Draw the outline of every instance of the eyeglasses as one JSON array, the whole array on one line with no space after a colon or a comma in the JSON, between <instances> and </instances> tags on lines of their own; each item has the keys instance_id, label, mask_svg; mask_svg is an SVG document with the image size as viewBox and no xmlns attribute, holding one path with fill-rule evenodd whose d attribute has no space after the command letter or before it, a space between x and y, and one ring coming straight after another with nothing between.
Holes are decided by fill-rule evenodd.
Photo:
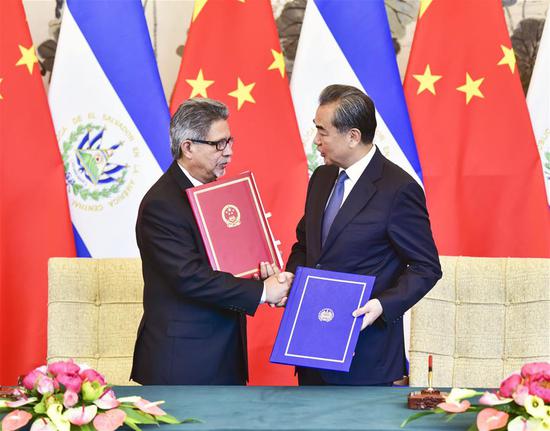
<instances>
[{"instance_id":1,"label":"eyeglasses","mask_svg":"<svg viewBox=\"0 0 550 431\"><path fill-rule=\"evenodd\" d=\"M223 151L229 145L233 145L234 141L234 137L230 136L229 138L224 138L217 141L211 141L196 139L186 139L195 143L207 144L208 145L215 146L217 151Z\"/></svg>"}]
</instances>

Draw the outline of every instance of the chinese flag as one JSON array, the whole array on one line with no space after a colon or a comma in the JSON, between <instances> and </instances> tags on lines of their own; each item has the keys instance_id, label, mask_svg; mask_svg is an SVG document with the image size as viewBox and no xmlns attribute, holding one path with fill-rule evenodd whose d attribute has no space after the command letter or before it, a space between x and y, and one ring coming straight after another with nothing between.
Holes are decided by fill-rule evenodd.
<instances>
[{"instance_id":1,"label":"chinese flag","mask_svg":"<svg viewBox=\"0 0 550 431\"><path fill-rule=\"evenodd\" d=\"M0 50L2 58L0 65L0 185L0 384L16 385L18 376L45 362L46 358L47 314L47 260L53 256L74 256L74 243L66 194L63 166L52 123L37 59L28 28L22 2L18 0L2 0L0 4Z\"/></svg>"},{"instance_id":2,"label":"chinese flag","mask_svg":"<svg viewBox=\"0 0 550 431\"><path fill-rule=\"evenodd\" d=\"M546 204L542 172L514 54L506 27L501 1L453 0L423 0L421 6L405 80L405 92L423 173L428 205L435 238L441 254L496 257L550 257L550 212Z\"/></svg>"},{"instance_id":3,"label":"chinese flag","mask_svg":"<svg viewBox=\"0 0 550 431\"><path fill-rule=\"evenodd\" d=\"M271 7L269 0L237 1L197 0L178 78L171 102L172 114L185 99L197 96L213 98L224 102L230 109L230 124L235 140L233 161L228 170L228 176L247 170L254 172L266 211L271 212L270 224L276 239L280 240L283 259L287 257L295 238L295 227L303 212L307 182L307 164L294 113L282 54ZM294 383L293 368L268 363L282 311L262 306L248 324L250 384L285 385Z\"/></svg>"}]
</instances>

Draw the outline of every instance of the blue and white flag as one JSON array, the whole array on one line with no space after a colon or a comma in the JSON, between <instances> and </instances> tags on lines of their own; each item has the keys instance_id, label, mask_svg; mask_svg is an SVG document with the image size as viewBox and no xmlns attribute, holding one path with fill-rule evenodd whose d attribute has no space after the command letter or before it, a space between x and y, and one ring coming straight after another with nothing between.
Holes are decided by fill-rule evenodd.
<instances>
[{"instance_id":1,"label":"blue and white flag","mask_svg":"<svg viewBox=\"0 0 550 431\"><path fill-rule=\"evenodd\" d=\"M309 0L307 5L292 75L291 90L299 127L311 171L322 162L313 142L316 131L313 120L318 103L318 98L322 89L331 84L347 84L362 89L373 99L377 110L378 125L374 141L383 154L410 174L421 184L421 170L408 114L383 0Z\"/></svg>"},{"instance_id":2,"label":"blue and white flag","mask_svg":"<svg viewBox=\"0 0 550 431\"><path fill-rule=\"evenodd\" d=\"M377 127L374 142L383 154L410 174L422 185L421 169L404 96L386 12L383 0L308 0L291 80L291 91L301 135L308 160L310 173L322 162L314 143L316 129L313 123L320 93L327 86L333 84L348 84L363 90L374 102L377 112ZM408 357L410 335L410 312L404 315L405 351Z\"/></svg>"},{"instance_id":3,"label":"blue and white flag","mask_svg":"<svg viewBox=\"0 0 550 431\"><path fill-rule=\"evenodd\" d=\"M64 12L49 93L49 102L64 164L71 215L79 256L108 257L130 257L139 255L134 230L139 204L144 194L170 164L169 135L169 114L140 0L120 0L115 2L68 0Z\"/></svg>"}]
</instances>

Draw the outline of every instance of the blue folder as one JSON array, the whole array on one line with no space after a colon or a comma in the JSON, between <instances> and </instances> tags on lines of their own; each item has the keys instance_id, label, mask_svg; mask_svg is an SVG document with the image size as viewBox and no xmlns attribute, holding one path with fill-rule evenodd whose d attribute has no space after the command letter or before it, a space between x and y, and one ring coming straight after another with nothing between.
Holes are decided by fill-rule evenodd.
<instances>
[{"instance_id":1,"label":"blue folder","mask_svg":"<svg viewBox=\"0 0 550 431\"><path fill-rule=\"evenodd\" d=\"M363 316L354 319L352 312L359 307L365 305L371 295L375 277L298 267L295 276L271 356L270 361L276 363L342 371L348 372L360 331Z\"/></svg>"}]
</instances>

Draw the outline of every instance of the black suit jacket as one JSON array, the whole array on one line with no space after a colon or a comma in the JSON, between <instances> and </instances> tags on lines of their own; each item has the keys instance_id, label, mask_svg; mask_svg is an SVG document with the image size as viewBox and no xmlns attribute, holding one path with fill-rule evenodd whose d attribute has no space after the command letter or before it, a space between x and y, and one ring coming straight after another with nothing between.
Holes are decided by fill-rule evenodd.
<instances>
[{"instance_id":1,"label":"black suit jacket","mask_svg":"<svg viewBox=\"0 0 550 431\"><path fill-rule=\"evenodd\" d=\"M245 313L253 315L261 299L263 284L259 281L237 278L228 273L212 270L185 191L193 186L175 161L146 194L140 205L136 228L137 240L141 255L144 284L144 314L138 331L131 378L141 384L244 384L247 379L246 326Z\"/></svg>"},{"instance_id":2,"label":"black suit jacket","mask_svg":"<svg viewBox=\"0 0 550 431\"><path fill-rule=\"evenodd\" d=\"M374 156L344 202L332 225L324 247L321 246L321 229L324 210L338 173L337 166L322 166L315 170L309 183L304 216L297 226L297 241L294 245L287 264L287 270L294 272L298 265L336 271L377 276L371 298L378 298L383 306L383 315L371 326L361 332L349 373L330 371L319 371L324 381L334 384L373 384L390 382L402 377L406 370L403 333L402 315L431 289L442 275L437 250L433 240L423 190L410 175L388 160L376 149Z\"/></svg>"}]
</instances>

